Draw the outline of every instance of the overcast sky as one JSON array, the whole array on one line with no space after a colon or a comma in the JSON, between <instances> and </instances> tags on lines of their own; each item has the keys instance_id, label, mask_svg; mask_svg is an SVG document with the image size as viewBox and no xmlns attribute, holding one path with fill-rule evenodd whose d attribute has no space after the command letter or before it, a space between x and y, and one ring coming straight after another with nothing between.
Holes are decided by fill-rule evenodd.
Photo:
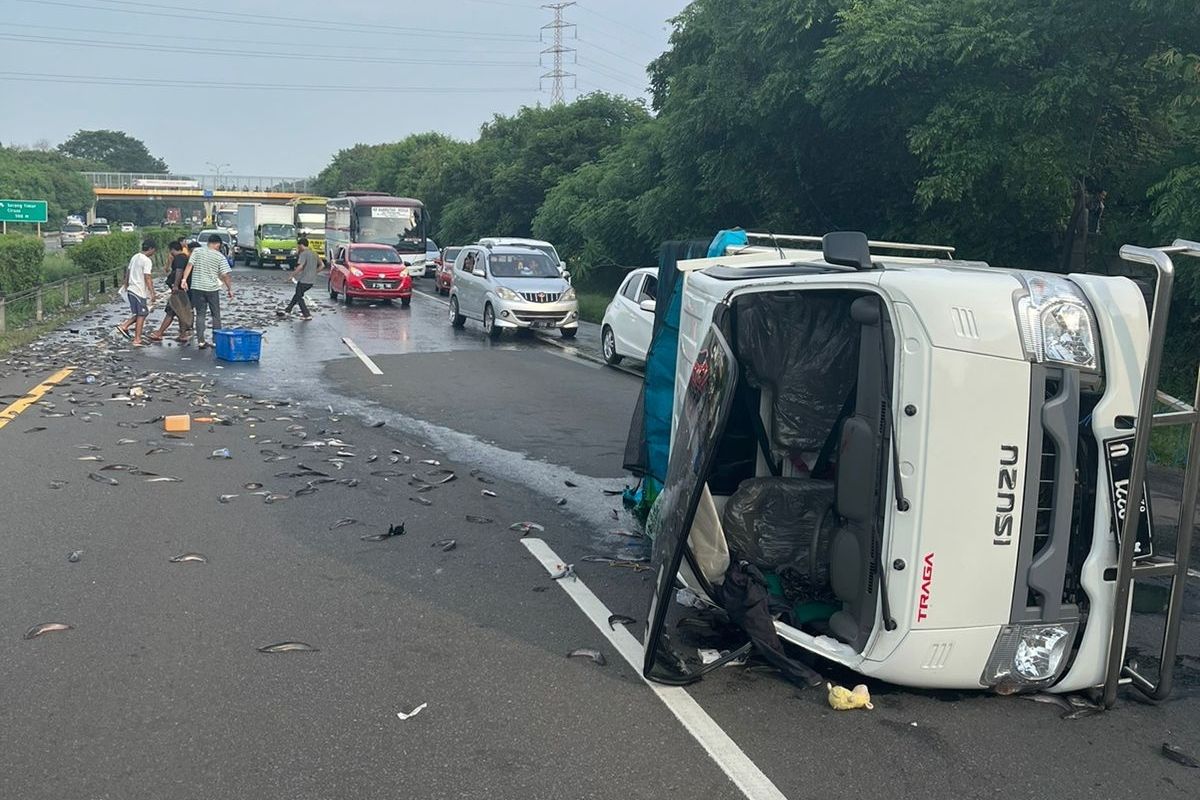
<instances>
[{"instance_id":1,"label":"overcast sky","mask_svg":"<svg viewBox=\"0 0 1200 800\"><path fill-rule=\"evenodd\" d=\"M355 144L394 141L414 132L436 130L461 139L474 139L481 123L524 106L550 102L550 81L538 77L551 68L550 56L538 52L552 43L550 30L539 43L540 28L554 19L536 0L242 0L0 0L0 142L8 144L60 143L78 129L117 128L140 138L175 171L212 172L207 162L222 165L222 173L291 176L315 175L338 149ZM666 47L670 19L687 5L686 0L580 0L563 15L577 26L577 40L568 29L566 45L577 48L577 62L564 68L579 77L567 81L567 100L594 89L645 97L645 65ZM338 87L306 90L285 87Z\"/></svg>"}]
</instances>

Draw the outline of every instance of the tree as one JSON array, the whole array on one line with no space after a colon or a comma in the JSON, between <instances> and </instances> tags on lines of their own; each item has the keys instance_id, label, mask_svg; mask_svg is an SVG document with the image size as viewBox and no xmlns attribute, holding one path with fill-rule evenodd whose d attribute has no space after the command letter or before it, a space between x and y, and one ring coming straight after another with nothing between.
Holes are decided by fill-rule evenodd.
<instances>
[{"instance_id":1,"label":"tree","mask_svg":"<svg viewBox=\"0 0 1200 800\"><path fill-rule=\"evenodd\" d=\"M386 145L369 145L360 143L336 153L330 163L315 178L315 189L320 195L333 196L339 191L350 190L379 190L378 161Z\"/></svg>"},{"instance_id":2,"label":"tree","mask_svg":"<svg viewBox=\"0 0 1200 800\"><path fill-rule=\"evenodd\" d=\"M123 132L108 130L80 130L57 148L60 153L85 161L93 162L110 170L120 172L163 173L168 171L167 163L153 156L143 142Z\"/></svg>"},{"instance_id":3,"label":"tree","mask_svg":"<svg viewBox=\"0 0 1200 800\"><path fill-rule=\"evenodd\" d=\"M48 221L55 226L69 214L82 214L92 205L94 194L91 186L80 173L79 163L54 151L39 151L0 147L0 197L17 199L46 200L48 204Z\"/></svg>"}]
</instances>

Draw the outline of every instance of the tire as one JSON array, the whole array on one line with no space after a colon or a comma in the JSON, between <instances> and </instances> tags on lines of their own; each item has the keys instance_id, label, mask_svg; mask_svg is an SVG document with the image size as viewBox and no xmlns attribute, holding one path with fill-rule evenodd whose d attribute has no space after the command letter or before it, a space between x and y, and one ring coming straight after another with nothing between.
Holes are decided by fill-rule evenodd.
<instances>
[{"instance_id":1,"label":"tire","mask_svg":"<svg viewBox=\"0 0 1200 800\"><path fill-rule=\"evenodd\" d=\"M606 363L614 366L620 363L623 358L616 350L615 339L613 332L609 326L605 326L602 331L602 354ZM564 333L568 329L563 329Z\"/></svg>"},{"instance_id":2,"label":"tire","mask_svg":"<svg viewBox=\"0 0 1200 800\"><path fill-rule=\"evenodd\" d=\"M344 290L342 294L343 294L343 301L345 306L350 307L353 303L353 299L348 291Z\"/></svg>"},{"instance_id":3,"label":"tire","mask_svg":"<svg viewBox=\"0 0 1200 800\"><path fill-rule=\"evenodd\" d=\"M387 306L392 306L394 301L390 298L384 298L382 301L383 304Z\"/></svg>"},{"instance_id":4,"label":"tire","mask_svg":"<svg viewBox=\"0 0 1200 800\"><path fill-rule=\"evenodd\" d=\"M451 296L449 303L449 314L452 327L457 328L462 328L466 321L466 317L459 312L459 305L457 296Z\"/></svg>"},{"instance_id":5,"label":"tire","mask_svg":"<svg viewBox=\"0 0 1200 800\"><path fill-rule=\"evenodd\" d=\"M490 303L485 306L483 317L483 325L485 332L491 340L495 341L499 339L502 334L502 329L495 324L495 320L494 311Z\"/></svg>"},{"instance_id":6,"label":"tire","mask_svg":"<svg viewBox=\"0 0 1200 800\"><path fill-rule=\"evenodd\" d=\"M577 334L578 330L577 328L561 328L560 333L563 339L571 340L575 338Z\"/></svg>"},{"instance_id":7,"label":"tire","mask_svg":"<svg viewBox=\"0 0 1200 800\"><path fill-rule=\"evenodd\" d=\"M411 297L402 297L401 300L401 308L408 308L411 303Z\"/></svg>"},{"instance_id":8,"label":"tire","mask_svg":"<svg viewBox=\"0 0 1200 800\"><path fill-rule=\"evenodd\" d=\"M329 295L330 299L336 302L338 298L338 293L333 289L331 279L327 281Z\"/></svg>"}]
</instances>

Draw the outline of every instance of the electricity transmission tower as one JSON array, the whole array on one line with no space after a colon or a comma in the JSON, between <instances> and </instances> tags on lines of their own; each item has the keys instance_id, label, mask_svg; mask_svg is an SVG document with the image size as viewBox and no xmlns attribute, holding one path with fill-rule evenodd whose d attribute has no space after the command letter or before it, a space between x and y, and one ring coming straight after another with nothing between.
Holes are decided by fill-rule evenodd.
<instances>
[{"instance_id":1,"label":"electricity transmission tower","mask_svg":"<svg viewBox=\"0 0 1200 800\"><path fill-rule=\"evenodd\" d=\"M552 79L551 94L551 104L555 105L564 103L564 79L569 78L574 79L577 75L563 70L565 53L575 55L576 49L563 46L565 31L569 30L572 39L576 34L576 24L563 21L563 13L565 9L576 4L575 0L545 4L541 8L554 11L554 21L541 27L540 40L545 44L546 31L553 31L553 45L541 51L542 57L548 54L553 56L553 68L540 76L539 84L546 79Z\"/></svg>"}]
</instances>

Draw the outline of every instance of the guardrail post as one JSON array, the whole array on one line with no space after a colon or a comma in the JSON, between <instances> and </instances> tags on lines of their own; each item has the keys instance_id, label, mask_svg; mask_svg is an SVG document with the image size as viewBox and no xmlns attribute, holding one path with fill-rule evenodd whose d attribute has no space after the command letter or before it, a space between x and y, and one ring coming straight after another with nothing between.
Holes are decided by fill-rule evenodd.
<instances>
[{"instance_id":1,"label":"guardrail post","mask_svg":"<svg viewBox=\"0 0 1200 800\"><path fill-rule=\"evenodd\" d=\"M42 287L39 285L36 290L35 298L36 302L35 320L39 322L43 321L43 296Z\"/></svg>"},{"instance_id":2,"label":"guardrail post","mask_svg":"<svg viewBox=\"0 0 1200 800\"><path fill-rule=\"evenodd\" d=\"M64 308L70 307L70 280L63 280L63 300Z\"/></svg>"},{"instance_id":3,"label":"guardrail post","mask_svg":"<svg viewBox=\"0 0 1200 800\"><path fill-rule=\"evenodd\" d=\"M0 334L6 333L6 301L4 296L0 294Z\"/></svg>"},{"instance_id":4,"label":"guardrail post","mask_svg":"<svg viewBox=\"0 0 1200 800\"><path fill-rule=\"evenodd\" d=\"M89 277L85 275L83 281L83 300L84 304L88 303L90 299L90 281Z\"/></svg>"}]
</instances>

